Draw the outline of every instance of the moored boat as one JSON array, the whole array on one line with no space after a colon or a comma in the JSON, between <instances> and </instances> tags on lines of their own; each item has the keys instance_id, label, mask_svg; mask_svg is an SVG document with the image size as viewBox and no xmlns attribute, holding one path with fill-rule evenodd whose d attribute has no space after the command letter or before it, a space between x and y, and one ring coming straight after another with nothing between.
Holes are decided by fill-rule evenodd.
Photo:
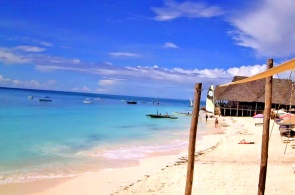
<instances>
[{"instance_id":1,"label":"moored boat","mask_svg":"<svg viewBox=\"0 0 295 195\"><path fill-rule=\"evenodd\" d=\"M128 105L129 104L137 104L137 101L133 100L134 101L126 101Z\"/></svg>"},{"instance_id":2,"label":"moored boat","mask_svg":"<svg viewBox=\"0 0 295 195\"><path fill-rule=\"evenodd\" d=\"M51 102L52 100L50 97L46 96L39 98L39 101L44 102Z\"/></svg>"},{"instance_id":3,"label":"moored boat","mask_svg":"<svg viewBox=\"0 0 295 195\"><path fill-rule=\"evenodd\" d=\"M188 115L192 115L192 111L190 110L182 110L184 111L174 112L173 113L173 114L177 114Z\"/></svg>"},{"instance_id":4,"label":"moored boat","mask_svg":"<svg viewBox=\"0 0 295 195\"><path fill-rule=\"evenodd\" d=\"M171 115L165 114L167 115L155 114L146 114L146 116L148 116L152 118L165 118L176 119L179 118L173 115Z\"/></svg>"}]
</instances>

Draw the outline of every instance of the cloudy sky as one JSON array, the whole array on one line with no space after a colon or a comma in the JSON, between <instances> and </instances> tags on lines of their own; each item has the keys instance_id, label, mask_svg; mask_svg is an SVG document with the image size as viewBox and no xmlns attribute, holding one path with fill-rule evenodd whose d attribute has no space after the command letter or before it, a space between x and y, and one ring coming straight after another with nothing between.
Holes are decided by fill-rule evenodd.
<instances>
[{"instance_id":1,"label":"cloudy sky","mask_svg":"<svg viewBox=\"0 0 295 195\"><path fill-rule=\"evenodd\" d=\"M85 0L81 1L65 0L37 1L33 0L1 0L0 5L0 87L10 87L110 94L187 99L193 96L194 83L202 83L205 90L212 84L215 85L229 83L235 75L250 76L266 70L266 60L272 57L276 65L293 58L295 51L295 4L293 0L250 0L246 1L216 0L150 0L146 1L130 0ZM287 78L290 73L282 73L278 78Z\"/></svg>"}]
</instances>

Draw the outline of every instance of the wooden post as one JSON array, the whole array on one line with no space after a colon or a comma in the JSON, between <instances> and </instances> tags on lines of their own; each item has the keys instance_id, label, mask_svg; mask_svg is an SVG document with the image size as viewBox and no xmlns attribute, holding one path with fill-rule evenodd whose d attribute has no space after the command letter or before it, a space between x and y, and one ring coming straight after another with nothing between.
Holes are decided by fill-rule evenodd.
<instances>
[{"instance_id":1,"label":"wooden post","mask_svg":"<svg viewBox=\"0 0 295 195\"><path fill-rule=\"evenodd\" d=\"M189 139L188 154L188 158L187 175L186 182L185 195L191 195L192 189L193 180L194 172L195 149L196 138L197 132L197 128L199 115L200 105L200 100L202 87L202 83L196 83L195 86L194 99L194 103L192 116L191 123Z\"/></svg>"},{"instance_id":2,"label":"wooden post","mask_svg":"<svg viewBox=\"0 0 295 195\"><path fill-rule=\"evenodd\" d=\"M258 189L258 195L264 195L266 179L267 167L268 155L269 135L269 130L270 116L272 100L272 76L266 78L265 91L265 107L264 111L263 130L262 141L261 152L261 156L260 171ZM267 62L268 69L272 68L273 66L273 59L269 59Z\"/></svg>"}]
</instances>

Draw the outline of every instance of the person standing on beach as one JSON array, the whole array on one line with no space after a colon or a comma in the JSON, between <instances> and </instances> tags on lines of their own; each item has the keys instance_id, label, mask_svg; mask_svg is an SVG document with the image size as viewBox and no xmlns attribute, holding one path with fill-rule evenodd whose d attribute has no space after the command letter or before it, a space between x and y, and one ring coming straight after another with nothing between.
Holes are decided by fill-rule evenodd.
<instances>
[{"instance_id":1,"label":"person standing on beach","mask_svg":"<svg viewBox=\"0 0 295 195\"><path fill-rule=\"evenodd\" d=\"M206 121L207 123L208 116L206 113Z\"/></svg>"},{"instance_id":2,"label":"person standing on beach","mask_svg":"<svg viewBox=\"0 0 295 195\"><path fill-rule=\"evenodd\" d=\"M216 118L215 121L215 128L219 127L218 126L218 118Z\"/></svg>"}]
</instances>

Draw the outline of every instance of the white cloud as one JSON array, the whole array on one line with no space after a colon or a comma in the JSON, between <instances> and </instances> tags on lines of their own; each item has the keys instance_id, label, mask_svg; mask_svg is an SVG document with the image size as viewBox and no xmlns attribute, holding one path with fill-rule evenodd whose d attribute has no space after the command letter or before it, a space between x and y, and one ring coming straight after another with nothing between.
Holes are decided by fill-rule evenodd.
<instances>
[{"instance_id":1,"label":"white cloud","mask_svg":"<svg viewBox=\"0 0 295 195\"><path fill-rule=\"evenodd\" d=\"M17 55L8 51L4 49L1 49L0 47L0 62L2 62L6 64L21 64L29 62L29 60L22 57L23 56Z\"/></svg>"},{"instance_id":2,"label":"white cloud","mask_svg":"<svg viewBox=\"0 0 295 195\"><path fill-rule=\"evenodd\" d=\"M40 41L39 44L49 47L53 47L53 44L45 41Z\"/></svg>"},{"instance_id":3,"label":"white cloud","mask_svg":"<svg viewBox=\"0 0 295 195\"><path fill-rule=\"evenodd\" d=\"M109 66L114 65L110 62L103 62L107 65L111 65Z\"/></svg>"},{"instance_id":4,"label":"white cloud","mask_svg":"<svg viewBox=\"0 0 295 195\"><path fill-rule=\"evenodd\" d=\"M22 46L18 46L13 49L24 51L27 52L42 52L46 50L47 49L39 47L33 46L28 46L20 45Z\"/></svg>"},{"instance_id":5,"label":"white cloud","mask_svg":"<svg viewBox=\"0 0 295 195\"><path fill-rule=\"evenodd\" d=\"M173 43L169 42L166 42L164 45L164 47L171 48L178 48L178 46Z\"/></svg>"},{"instance_id":6,"label":"white cloud","mask_svg":"<svg viewBox=\"0 0 295 195\"><path fill-rule=\"evenodd\" d=\"M73 58L72 63L77 64L79 64L81 62L80 59L74 59Z\"/></svg>"},{"instance_id":7,"label":"white cloud","mask_svg":"<svg viewBox=\"0 0 295 195\"><path fill-rule=\"evenodd\" d=\"M11 81L14 86L16 86L26 88L38 88L42 85L37 81L35 80L27 81L23 81L16 79L12 80Z\"/></svg>"},{"instance_id":8,"label":"white cloud","mask_svg":"<svg viewBox=\"0 0 295 195\"><path fill-rule=\"evenodd\" d=\"M55 85L57 82L54 80L48 80L47 83L49 85Z\"/></svg>"},{"instance_id":9,"label":"white cloud","mask_svg":"<svg viewBox=\"0 0 295 195\"><path fill-rule=\"evenodd\" d=\"M228 74L232 76L232 77L237 75L242 76L251 76L257 74L266 70L266 65L255 65L253 66L245 66L229 68L227 71Z\"/></svg>"},{"instance_id":10,"label":"white cloud","mask_svg":"<svg viewBox=\"0 0 295 195\"><path fill-rule=\"evenodd\" d=\"M111 56L116 57L141 57L141 55L135 53L125 52L113 52L109 53Z\"/></svg>"},{"instance_id":11,"label":"white cloud","mask_svg":"<svg viewBox=\"0 0 295 195\"><path fill-rule=\"evenodd\" d=\"M0 83L6 83L10 81L10 79L6 79L2 76L4 75L0 75Z\"/></svg>"},{"instance_id":12,"label":"white cloud","mask_svg":"<svg viewBox=\"0 0 295 195\"><path fill-rule=\"evenodd\" d=\"M263 56L282 57L286 57L291 54L295 54L295 27L294 29L295 21L295 4L293 0L286 0L282 1L272 0L264 0L256 7L252 7L251 10L239 10L238 14L234 16L230 21L236 30L229 32L229 33L237 43L238 45L251 48L255 50L259 56Z\"/></svg>"},{"instance_id":13,"label":"white cloud","mask_svg":"<svg viewBox=\"0 0 295 195\"><path fill-rule=\"evenodd\" d=\"M205 18L217 16L221 15L223 13L222 9L216 6L207 6L207 5L203 3L187 1L179 3L175 1L171 0L166 0L165 2L165 6L160 8L160 7L155 8L155 7L151 8L156 14L155 20L164 21L170 20L181 17L194 18Z\"/></svg>"},{"instance_id":14,"label":"white cloud","mask_svg":"<svg viewBox=\"0 0 295 195\"><path fill-rule=\"evenodd\" d=\"M91 90L86 86L82 86L84 87L79 88L81 87L76 87L72 89L73 91L82 92L80 91L85 92L91 92Z\"/></svg>"},{"instance_id":15,"label":"white cloud","mask_svg":"<svg viewBox=\"0 0 295 195\"><path fill-rule=\"evenodd\" d=\"M98 81L98 85L104 86L107 85L112 85L117 81L113 79L103 79Z\"/></svg>"}]
</instances>

